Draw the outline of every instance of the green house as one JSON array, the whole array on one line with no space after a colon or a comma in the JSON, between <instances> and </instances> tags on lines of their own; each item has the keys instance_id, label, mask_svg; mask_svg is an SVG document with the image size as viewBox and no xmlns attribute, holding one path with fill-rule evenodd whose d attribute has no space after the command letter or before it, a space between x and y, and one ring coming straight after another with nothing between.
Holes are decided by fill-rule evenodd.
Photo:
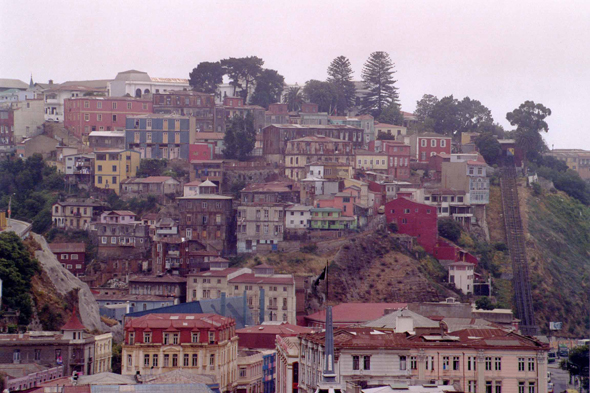
<instances>
[{"instance_id":1,"label":"green house","mask_svg":"<svg viewBox=\"0 0 590 393\"><path fill-rule=\"evenodd\" d=\"M341 209L335 208L313 208L310 210L311 214L311 229L326 230L333 230L356 229L357 225L357 221L356 217L348 217L342 216L342 212Z\"/></svg>"}]
</instances>

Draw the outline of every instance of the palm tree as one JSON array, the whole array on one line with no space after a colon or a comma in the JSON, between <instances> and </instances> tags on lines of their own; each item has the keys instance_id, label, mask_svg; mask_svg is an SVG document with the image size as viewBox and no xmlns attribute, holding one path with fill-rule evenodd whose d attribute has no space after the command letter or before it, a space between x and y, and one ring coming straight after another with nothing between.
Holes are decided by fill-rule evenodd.
<instances>
[{"instance_id":1,"label":"palm tree","mask_svg":"<svg viewBox=\"0 0 590 393\"><path fill-rule=\"evenodd\" d=\"M293 86L288 89L284 96L284 99L288 106L288 111L299 111L303 102L304 102L303 97L303 92L300 86Z\"/></svg>"}]
</instances>

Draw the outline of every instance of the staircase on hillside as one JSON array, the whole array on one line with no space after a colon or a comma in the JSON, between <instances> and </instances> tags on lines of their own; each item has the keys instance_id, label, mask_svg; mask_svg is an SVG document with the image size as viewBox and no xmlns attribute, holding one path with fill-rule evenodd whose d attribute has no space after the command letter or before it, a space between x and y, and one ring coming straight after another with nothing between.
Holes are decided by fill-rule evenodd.
<instances>
[{"instance_id":1,"label":"staircase on hillside","mask_svg":"<svg viewBox=\"0 0 590 393\"><path fill-rule=\"evenodd\" d=\"M502 203L507 244L512 261L513 273L513 283L517 313L518 318L521 320L520 326L522 334L527 335L534 335L538 334L538 328L535 323L533 305L529 279L528 266L528 261L526 255L524 236L519 206L516 169L513 160L507 160L501 170L501 185Z\"/></svg>"}]
</instances>

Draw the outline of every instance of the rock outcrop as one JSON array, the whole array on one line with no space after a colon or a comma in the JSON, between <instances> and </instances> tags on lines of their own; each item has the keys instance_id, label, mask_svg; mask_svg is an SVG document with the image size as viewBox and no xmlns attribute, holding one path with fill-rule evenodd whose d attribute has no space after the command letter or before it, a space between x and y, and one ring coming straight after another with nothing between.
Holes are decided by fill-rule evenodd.
<instances>
[{"instance_id":1,"label":"rock outcrop","mask_svg":"<svg viewBox=\"0 0 590 393\"><path fill-rule=\"evenodd\" d=\"M48 276L59 294L64 296L73 290L78 292L78 306L82 322L89 331L96 330L105 332L112 330L100 320L99 307L87 284L80 280L62 266L50 249L44 237L33 233L32 235L35 241L41 246L41 250L35 251L35 256L39 262L41 267Z\"/></svg>"}]
</instances>

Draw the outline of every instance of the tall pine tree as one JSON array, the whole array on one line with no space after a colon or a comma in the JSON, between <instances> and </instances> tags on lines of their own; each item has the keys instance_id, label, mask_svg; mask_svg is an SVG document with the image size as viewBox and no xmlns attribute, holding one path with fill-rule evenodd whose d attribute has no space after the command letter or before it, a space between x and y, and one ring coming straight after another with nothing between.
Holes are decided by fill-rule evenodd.
<instances>
[{"instance_id":1,"label":"tall pine tree","mask_svg":"<svg viewBox=\"0 0 590 393\"><path fill-rule=\"evenodd\" d=\"M333 60L328 68L328 82L333 84L338 95L336 103L336 112L340 115L345 115L350 108L354 106L356 91L352 78L353 73L349 59L344 56L339 56Z\"/></svg>"},{"instance_id":2,"label":"tall pine tree","mask_svg":"<svg viewBox=\"0 0 590 393\"><path fill-rule=\"evenodd\" d=\"M362 79L368 91L362 101L361 108L361 113L366 114L370 114L377 118L381 115L382 111L393 103L398 103L399 96L393 75L396 71L394 69L395 66L387 53L382 51L372 52L367 61L364 65L362 73Z\"/></svg>"}]
</instances>

